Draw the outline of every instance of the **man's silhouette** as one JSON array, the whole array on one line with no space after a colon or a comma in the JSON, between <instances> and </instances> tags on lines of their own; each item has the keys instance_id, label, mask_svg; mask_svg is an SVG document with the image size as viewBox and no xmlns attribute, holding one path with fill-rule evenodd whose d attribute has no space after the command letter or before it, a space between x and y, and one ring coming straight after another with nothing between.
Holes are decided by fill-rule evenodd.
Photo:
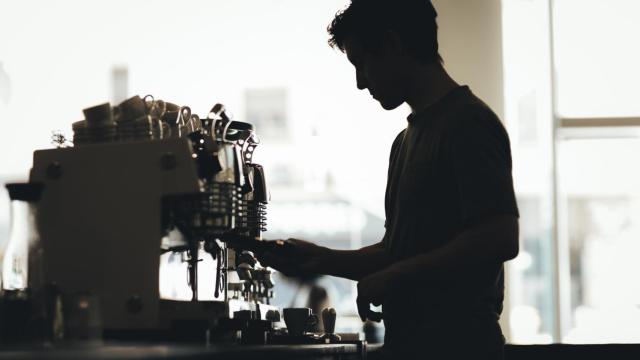
<instances>
[{"instance_id":1,"label":"man's silhouette","mask_svg":"<svg viewBox=\"0 0 640 360\"><path fill-rule=\"evenodd\" d=\"M436 12L429 0L353 0L348 8L338 13L328 28L331 45L343 51L354 66L358 88L369 92L386 110L394 109L406 102L411 108L406 127L396 138L391 148L385 204L386 216L385 233L380 243L356 250L334 250L292 238L260 257L263 263L291 275L309 273L334 275L358 281L358 309L362 320L378 318L369 305L382 305L385 328L385 354L426 358L467 359L502 359L504 341L498 321L502 308L504 284L503 263L518 254L518 211L512 183L510 145L506 131L493 111L465 86L460 86L447 74L438 51Z\"/></svg>"}]
</instances>

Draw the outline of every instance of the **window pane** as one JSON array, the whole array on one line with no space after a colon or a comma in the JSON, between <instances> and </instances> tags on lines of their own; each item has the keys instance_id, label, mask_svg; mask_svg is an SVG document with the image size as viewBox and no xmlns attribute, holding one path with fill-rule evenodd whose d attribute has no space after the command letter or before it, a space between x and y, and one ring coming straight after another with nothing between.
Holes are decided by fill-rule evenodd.
<instances>
[{"instance_id":1,"label":"window pane","mask_svg":"<svg viewBox=\"0 0 640 360\"><path fill-rule=\"evenodd\" d=\"M571 326L562 341L572 343L591 343L636 342L640 341L638 326L640 322L640 283L637 278L640 273L640 263L636 260L640 251L640 188L640 171L630 166L640 150L640 140L604 140L567 140L559 145L559 184L561 204L560 221L564 230L561 234L568 241L571 278L571 287L563 290L571 292Z\"/></svg>"},{"instance_id":2,"label":"window pane","mask_svg":"<svg viewBox=\"0 0 640 360\"><path fill-rule=\"evenodd\" d=\"M505 332L510 343L551 343L554 330L552 255L552 215L553 205L552 196L551 149L552 137L549 36L548 27L549 12L546 1L508 0L503 2L503 27L505 79L505 121L510 135L513 155L514 181L520 213L520 255L507 264L507 289L508 299L503 316L509 325Z\"/></svg>"},{"instance_id":3,"label":"window pane","mask_svg":"<svg viewBox=\"0 0 640 360\"><path fill-rule=\"evenodd\" d=\"M561 117L611 117L640 116L640 100L638 96L637 85L640 81L640 72L637 67L640 62L640 48L637 44L640 37L640 2L636 0L555 0L554 26L555 58L557 74L558 110Z\"/></svg>"}]
</instances>

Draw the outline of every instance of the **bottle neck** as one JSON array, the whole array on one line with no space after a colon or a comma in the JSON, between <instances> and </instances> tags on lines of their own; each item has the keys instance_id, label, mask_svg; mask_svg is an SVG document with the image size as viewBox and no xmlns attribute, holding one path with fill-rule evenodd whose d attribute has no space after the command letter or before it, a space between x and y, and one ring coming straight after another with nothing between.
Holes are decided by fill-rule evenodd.
<instances>
[{"instance_id":1,"label":"bottle neck","mask_svg":"<svg viewBox=\"0 0 640 360\"><path fill-rule=\"evenodd\" d=\"M29 202L16 200L11 200L10 217L10 241L14 239L20 239L29 240L30 234L33 228L31 227L35 226L33 213Z\"/></svg>"}]
</instances>

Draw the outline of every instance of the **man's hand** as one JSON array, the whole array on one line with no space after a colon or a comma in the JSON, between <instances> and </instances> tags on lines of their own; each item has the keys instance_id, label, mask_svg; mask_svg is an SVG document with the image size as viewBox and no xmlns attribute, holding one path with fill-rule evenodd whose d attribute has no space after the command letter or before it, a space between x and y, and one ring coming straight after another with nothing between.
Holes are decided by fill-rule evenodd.
<instances>
[{"instance_id":1,"label":"man's hand","mask_svg":"<svg viewBox=\"0 0 640 360\"><path fill-rule=\"evenodd\" d=\"M386 269L379 271L364 278L358 283L358 289L357 304L359 316L363 322L368 319L379 322L382 318L381 314L371 310L370 304L377 306L381 305L385 298L390 295L392 285L398 277L391 266Z\"/></svg>"},{"instance_id":2,"label":"man's hand","mask_svg":"<svg viewBox=\"0 0 640 360\"><path fill-rule=\"evenodd\" d=\"M263 252L257 254L257 258L263 266L268 266L273 268L288 276L303 276L316 275L323 272L322 263L324 259L330 251L328 248L322 247L303 240L295 239L282 240L272 241L270 246Z\"/></svg>"}]
</instances>

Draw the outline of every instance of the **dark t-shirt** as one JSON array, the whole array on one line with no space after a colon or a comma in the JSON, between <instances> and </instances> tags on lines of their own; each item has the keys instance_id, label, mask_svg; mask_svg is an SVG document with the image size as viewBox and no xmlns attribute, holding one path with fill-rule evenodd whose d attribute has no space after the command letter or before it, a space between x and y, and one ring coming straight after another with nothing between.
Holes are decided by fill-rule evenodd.
<instances>
[{"instance_id":1,"label":"dark t-shirt","mask_svg":"<svg viewBox=\"0 0 640 360\"><path fill-rule=\"evenodd\" d=\"M495 113L464 85L453 90L435 104L408 117L408 126L395 139L391 152L385 202L386 218L384 242L394 262L439 248L482 220L492 216L510 214L519 216L513 188L511 155L508 135ZM396 284L394 291L383 303L387 344L401 344L422 334L437 332L448 326L451 330L460 334L478 324L495 324L502 310L504 284L502 263L497 261L442 275L427 277Z\"/></svg>"}]
</instances>

